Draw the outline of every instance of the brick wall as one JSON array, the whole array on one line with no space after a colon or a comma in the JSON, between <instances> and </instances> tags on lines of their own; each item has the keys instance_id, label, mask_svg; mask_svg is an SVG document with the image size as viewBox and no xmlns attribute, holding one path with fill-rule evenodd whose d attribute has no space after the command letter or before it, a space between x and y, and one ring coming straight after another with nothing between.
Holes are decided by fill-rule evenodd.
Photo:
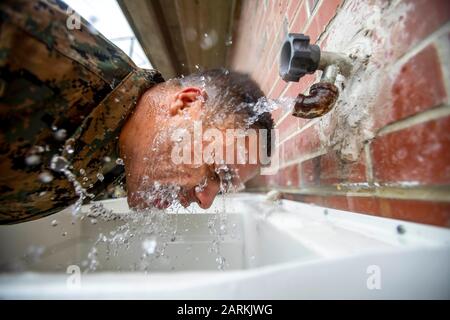
<instances>
[{"instance_id":1,"label":"brick wall","mask_svg":"<svg viewBox=\"0 0 450 320\"><path fill-rule=\"evenodd\" d=\"M282 42L287 32L305 33L324 50L342 52L354 58L355 66L352 75L346 79L339 78L340 97L333 111L321 118L310 120L295 118L282 108L274 111L273 116L280 131L280 141L276 151L281 155L281 168L276 175L259 177L249 182L246 188L251 191L281 190L285 198L363 213L450 227L450 68L450 2L446 0L405 0L389 1L331 0L243 0L241 8L240 22L235 28L230 63L233 69L250 73L269 98L294 97L300 93L307 93L309 86L320 78L320 71L303 78L297 83L286 83L278 75L278 57Z\"/></svg>"}]
</instances>

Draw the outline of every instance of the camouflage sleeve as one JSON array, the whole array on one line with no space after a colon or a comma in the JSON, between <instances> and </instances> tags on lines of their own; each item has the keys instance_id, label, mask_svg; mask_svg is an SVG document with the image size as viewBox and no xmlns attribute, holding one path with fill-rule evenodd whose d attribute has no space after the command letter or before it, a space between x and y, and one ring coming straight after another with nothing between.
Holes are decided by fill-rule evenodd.
<instances>
[{"instance_id":1,"label":"camouflage sleeve","mask_svg":"<svg viewBox=\"0 0 450 320\"><path fill-rule=\"evenodd\" d=\"M62 1L3 0L0 4L0 212L0 224L32 220L58 211L73 203L78 197L72 184L63 172L56 172L50 168L50 162L56 156L61 156L68 160L68 169L79 183L90 191L103 189L107 182L111 182L121 175L121 167L115 163L117 138L123 123L143 92L156 83L163 81L159 73L153 70L143 70L136 68L129 58L82 19L79 25L68 20L73 14Z\"/></svg>"}]
</instances>

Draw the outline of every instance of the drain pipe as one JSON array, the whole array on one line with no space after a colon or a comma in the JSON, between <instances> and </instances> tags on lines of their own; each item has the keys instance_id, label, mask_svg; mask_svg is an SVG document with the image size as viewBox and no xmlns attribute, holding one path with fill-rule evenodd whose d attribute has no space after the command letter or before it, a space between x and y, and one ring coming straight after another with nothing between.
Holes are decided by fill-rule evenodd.
<instances>
[{"instance_id":1,"label":"drain pipe","mask_svg":"<svg viewBox=\"0 0 450 320\"><path fill-rule=\"evenodd\" d=\"M280 66L279 73L284 81L289 81L298 82L300 78L307 74L311 74L318 70L323 70L320 82L314 84L309 88L309 95L299 94L293 112L293 116L309 119L319 117L329 112L333 107L339 95L339 91L334 84L336 78L339 73L345 76L349 76L352 69L351 59L343 54L331 52L321 52L319 46L310 44L310 38L306 35L289 33L283 45L280 55Z\"/></svg>"}]
</instances>

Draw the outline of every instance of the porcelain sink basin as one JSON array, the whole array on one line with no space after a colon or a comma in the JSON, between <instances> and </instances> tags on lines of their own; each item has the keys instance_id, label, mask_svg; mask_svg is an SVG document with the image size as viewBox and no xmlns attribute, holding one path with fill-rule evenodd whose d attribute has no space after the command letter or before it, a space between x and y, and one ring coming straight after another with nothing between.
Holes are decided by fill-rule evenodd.
<instances>
[{"instance_id":1,"label":"porcelain sink basin","mask_svg":"<svg viewBox=\"0 0 450 320\"><path fill-rule=\"evenodd\" d=\"M277 202L267 200L263 195L237 194L217 199L211 209L203 210L195 206L182 210L130 218L126 199L108 200L101 202L106 209L111 210L108 221L87 216L90 206L83 206L83 219L74 220L69 209L39 220L11 226L0 226L0 298L70 298L221 299L311 299L320 298L331 299L450 298L450 233L448 229L330 209L284 200Z\"/></svg>"}]
</instances>

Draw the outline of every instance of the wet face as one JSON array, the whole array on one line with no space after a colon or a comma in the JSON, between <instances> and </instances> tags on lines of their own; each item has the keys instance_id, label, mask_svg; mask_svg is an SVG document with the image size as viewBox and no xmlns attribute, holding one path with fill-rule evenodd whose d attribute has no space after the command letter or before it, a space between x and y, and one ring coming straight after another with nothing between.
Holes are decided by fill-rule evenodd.
<instances>
[{"instance_id":1,"label":"wet face","mask_svg":"<svg viewBox=\"0 0 450 320\"><path fill-rule=\"evenodd\" d=\"M200 149L200 158L205 149L210 145L212 140L204 139L196 140L196 133L200 129L203 133L212 127L225 138L226 129L235 127L238 123L233 117L229 117L219 125L210 122L203 107L208 96L198 88L178 88L171 90L161 90L156 87L148 91L141 99L134 112L127 121L120 135L120 143L121 155L125 163L126 180L128 193L128 202L131 208L166 208L176 200L185 207L196 201L202 209L209 208L217 194L221 191L239 190L244 183L256 175L260 169L258 164L238 164L230 163L224 164L222 160L208 161L196 158ZM222 143L223 152L242 152L237 143L231 146ZM249 147L246 143L244 148Z\"/></svg>"}]
</instances>

